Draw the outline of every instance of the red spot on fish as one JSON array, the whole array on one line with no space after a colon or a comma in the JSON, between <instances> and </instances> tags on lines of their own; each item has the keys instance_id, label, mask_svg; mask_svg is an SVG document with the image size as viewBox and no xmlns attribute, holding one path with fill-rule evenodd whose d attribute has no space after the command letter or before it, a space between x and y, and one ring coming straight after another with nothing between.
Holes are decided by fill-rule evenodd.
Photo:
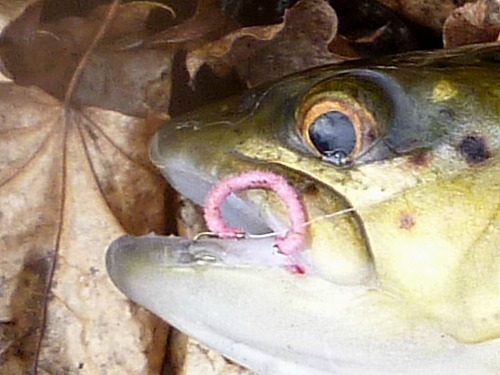
<instances>
[{"instance_id":1,"label":"red spot on fish","mask_svg":"<svg viewBox=\"0 0 500 375\"><path fill-rule=\"evenodd\" d=\"M293 265L287 265L286 268L293 274L303 275L306 273L305 270L302 266L295 264L291 264Z\"/></svg>"},{"instance_id":2,"label":"red spot on fish","mask_svg":"<svg viewBox=\"0 0 500 375\"><path fill-rule=\"evenodd\" d=\"M399 227L400 229L409 230L415 226L416 222L416 221L413 214L406 212L402 212L399 218Z\"/></svg>"}]
</instances>

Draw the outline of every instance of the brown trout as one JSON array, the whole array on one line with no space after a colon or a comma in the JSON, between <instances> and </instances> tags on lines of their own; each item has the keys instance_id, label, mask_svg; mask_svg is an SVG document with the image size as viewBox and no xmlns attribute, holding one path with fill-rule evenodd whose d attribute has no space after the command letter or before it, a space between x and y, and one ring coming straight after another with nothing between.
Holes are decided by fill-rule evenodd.
<instances>
[{"instance_id":1,"label":"brown trout","mask_svg":"<svg viewBox=\"0 0 500 375\"><path fill-rule=\"evenodd\" d=\"M209 239L189 240L176 237L121 237L111 245L106 258L111 279L126 295L186 333L254 371L264 374L369 374L500 374L500 44L490 44L447 51L416 53L393 58L323 67L293 75L175 119L160 129L151 142L151 158L174 188L200 206L211 188L226 177L247 171L271 171L286 178L298 193L308 219L305 247L295 259L305 271L301 275L286 268L287 257L275 248L273 238L264 236L235 240ZM222 207L223 217L232 225L250 234L283 233L288 229L287 211L274 193L258 189L231 195Z\"/></svg>"}]
</instances>

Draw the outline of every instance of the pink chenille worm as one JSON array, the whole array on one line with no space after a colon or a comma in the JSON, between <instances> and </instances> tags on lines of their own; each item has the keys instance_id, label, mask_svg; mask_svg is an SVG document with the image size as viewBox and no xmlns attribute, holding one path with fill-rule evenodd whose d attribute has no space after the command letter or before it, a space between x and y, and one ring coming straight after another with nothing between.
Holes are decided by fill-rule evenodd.
<instances>
[{"instance_id":1,"label":"pink chenille worm","mask_svg":"<svg viewBox=\"0 0 500 375\"><path fill-rule=\"evenodd\" d=\"M220 182L210 191L205 200L204 217L209 230L217 235L221 238L238 238L243 234L241 230L228 226L225 222L221 215L221 206L224 201L231 193L244 190L260 188L273 191L282 199L287 209L290 222L290 229L284 237L278 235L275 244L281 253L287 255L291 255L302 249L304 245L305 227L305 215L303 206L294 188L281 176L271 172L265 171L253 171L228 177Z\"/></svg>"}]
</instances>

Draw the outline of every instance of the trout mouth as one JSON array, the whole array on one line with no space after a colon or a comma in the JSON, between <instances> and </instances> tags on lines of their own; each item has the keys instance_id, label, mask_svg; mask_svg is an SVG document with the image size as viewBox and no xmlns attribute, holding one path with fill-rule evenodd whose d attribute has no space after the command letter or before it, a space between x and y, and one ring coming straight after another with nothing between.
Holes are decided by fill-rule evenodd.
<instances>
[{"instance_id":1,"label":"trout mouth","mask_svg":"<svg viewBox=\"0 0 500 375\"><path fill-rule=\"evenodd\" d=\"M286 225L271 217L265 217L259 213L254 204L250 200L242 198L242 195L232 194L224 201L221 208L222 216L227 222L229 226L240 229L242 232L257 235L286 230ZM191 169L190 171L190 166L182 162L176 162L172 168L162 170L166 179L175 190L199 206L203 206L207 195L219 182L209 176L204 176Z\"/></svg>"},{"instance_id":2,"label":"trout mouth","mask_svg":"<svg viewBox=\"0 0 500 375\"><path fill-rule=\"evenodd\" d=\"M303 272L313 272L314 268L308 260L299 253L285 255L279 251L276 245L276 240L285 236L289 230L289 224L281 217L273 214L273 210L254 201L244 194L231 193L224 201L220 208L222 217L229 227L237 229L243 234L236 239L223 239L217 238L217 233L201 233L193 243L185 242L183 252L190 255L184 257L185 263L179 262L182 266L210 263L210 265L245 266L250 265L268 267L284 266L292 270ZM207 196L212 189L220 183L193 170L191 166L178 160L169 168L162 169L169 184L179 193L199 206L203 206Z\"/></svg>"},{"instance_id":3,"label":"trout mouth","mask_svg":"<svg viewBox=\"0 0 500 375\"><path fill-rule=\"evenodd\" d=\"M374 286L377 281L367 239L363 232L361 220L357 217L343 196L328 186L307 176L284 167L266 165L273 173L285 178L297 193L304 207L306 224L304 248L285 256L276 249L277 242L292 231L289 216L276 194L260 189L229 194L221 206L221 214L228 227L235 228L245 234L241 240L215 239L231 254L237 254L241 250L242 258L236 255L229 260L222 254L212 254L215 261L209 264L238 267L238 258L241 266L248 265L255 267L282 266L293 272L320 277L339 285L357 285ZM175 190L196 204L202 207L209 192L227 178L217 166L204 169L182 152L174 152L175 142L170 148L159 144L157 136L151 142L151 158L169 183ZM263 170L261 165L248 165L234 174Z\"/></svg>"}]
</instances>

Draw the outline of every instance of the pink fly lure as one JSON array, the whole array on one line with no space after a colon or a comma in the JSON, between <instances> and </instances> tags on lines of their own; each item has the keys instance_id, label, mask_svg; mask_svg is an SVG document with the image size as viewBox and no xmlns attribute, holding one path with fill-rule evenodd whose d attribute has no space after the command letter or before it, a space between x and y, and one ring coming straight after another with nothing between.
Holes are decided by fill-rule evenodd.
<instances>
[{"instance_id":1,"label":"pink fly lure","mask_svg":"<svg viewBox=\"0 0 500 375\"><path fill-rule=\"evenodd\" d=\"M228 177L217 184L209 193L205 201L204 217L209 229L221 238L231 239L238 238L244 234L242 231L227 225L221 215L221 206L224 201L231 193L244 190L260 188L273 191L282 199L287 209L290 222L290 229L285 236L277 236L276 245L280 252L286 255L291 255L301 250L304 244L305 228L305 215L303 206L294 188L281 176L271 172L265 171L254 171Z\"/></svg>"}]
</instances>

